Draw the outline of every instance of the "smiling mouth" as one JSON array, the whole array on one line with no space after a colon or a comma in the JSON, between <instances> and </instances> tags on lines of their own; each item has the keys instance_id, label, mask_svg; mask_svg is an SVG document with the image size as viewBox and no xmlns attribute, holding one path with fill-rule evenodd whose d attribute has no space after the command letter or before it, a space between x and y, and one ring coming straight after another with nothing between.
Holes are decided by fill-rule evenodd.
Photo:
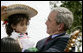
<instances>
[{"instance_id":1,"label":"smiling mouth","mask_svg":"<svg viewBox=\"0 0 83 53\"><path fill-rule=\"evenodd\" d=\"M25 31L27 30L23 30L21 31Z\"/></svg>"}]
</instances>

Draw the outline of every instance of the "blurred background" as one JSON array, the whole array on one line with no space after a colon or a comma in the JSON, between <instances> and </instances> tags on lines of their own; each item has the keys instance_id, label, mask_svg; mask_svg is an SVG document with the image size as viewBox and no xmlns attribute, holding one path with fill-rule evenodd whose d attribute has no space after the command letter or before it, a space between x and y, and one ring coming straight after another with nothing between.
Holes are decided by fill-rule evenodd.
<instances>
[{"instance_id":1,"label":"blurred background","mask_svg":"<svg viewBox=\"0 0 83 53\"><path fill-rule=\"evenodd\" d=\"M60 7L65 7L72 11L74 16L74 23L73 23L71 28L66 32L70 34L72 33L72 32L79 29L80 31L79 36L76 40L76 42L75 47L76 47L75 51L78 52L82 52L82 1L1 1L1 6L5 6L3 5L7 6L13 4L24 4L28 5L32 7L38 11L38 13L35 17L30 20L30 24L27 30L28 33L31 38L32 41L36 43L35 44L40 40L44 38L49 36L46 32L46 27L45 23L49 14L50 10L54 8L58 7L62 6ZM7 35L5 31L6 31L5 28L4 24L3 26L2 23L4 22L1 21L1 38L8 36Z\"/></svg>"}]
</instances>

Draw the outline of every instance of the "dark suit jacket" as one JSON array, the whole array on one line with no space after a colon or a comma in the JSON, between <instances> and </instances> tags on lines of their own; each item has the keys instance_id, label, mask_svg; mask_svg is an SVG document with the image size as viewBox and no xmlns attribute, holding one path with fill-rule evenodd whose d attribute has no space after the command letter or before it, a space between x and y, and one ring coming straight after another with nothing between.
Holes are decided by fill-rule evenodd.
<instances>
[{"instance_id":1,"label":"dark suit jacket","mask_svg":"<svg viewBox=\"0 0 83 53\"><path fill-rule=\"evenodd\" d=\"M36 46L36 47L39 51L40 52L64 52L64 50L66 47L67 43L69 39L69 35L67 34L63 35L62 35L54 38L48 42L46 46L44 46L45 44L45 40L46 42L47 38L45 38L39 41L38 42Z\"/></svg>"}]
</instances>

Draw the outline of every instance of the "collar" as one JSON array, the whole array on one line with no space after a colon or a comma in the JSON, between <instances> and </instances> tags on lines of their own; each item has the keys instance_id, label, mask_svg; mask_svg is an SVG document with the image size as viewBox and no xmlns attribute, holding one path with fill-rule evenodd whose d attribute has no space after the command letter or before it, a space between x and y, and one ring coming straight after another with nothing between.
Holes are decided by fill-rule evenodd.
<instances>
[{"instance_id":1,"label":"collar","mask_svg":"<svg viewBox=\"0 0 83 53\"><path fill-rule=\"evenodd\" d=\"M23 33L25 34L21 33L18 33L14 31L13 31L10 37L16 39L19 37L24 37L26 35L24 34L28 35L28 33Z\"/></svg>"},{"instance_id":2,"label":"collar","mask_svg":"<svg viewBox=\"0 0 83 53\"><path fill-rule=\"evenodd\" d=\"M58 36L65 35L66 32L63 32L63 33L51 35L51 38L54 38Z\"/></svg>"}]
</instances>

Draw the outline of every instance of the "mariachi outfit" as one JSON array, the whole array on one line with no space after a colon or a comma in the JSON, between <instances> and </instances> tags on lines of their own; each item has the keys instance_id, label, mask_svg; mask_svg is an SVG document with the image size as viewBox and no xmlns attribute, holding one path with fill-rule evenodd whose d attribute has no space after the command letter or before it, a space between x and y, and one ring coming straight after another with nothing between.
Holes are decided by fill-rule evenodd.
<instances>
[{"instance_id":1,"label":"mariachi outfit","mask_svg":"<svg viewBox=\"0 0 83 53\"><path fill-rule=\"evenodd\" d=\"M3 21L3 24L8 24L8 17L14 14L23 14L27 15L27 17L31 19L31 17L32 19L34 15L35 17L38 13L37 10L36 10L33 8L27 5L21 4L14 4L7 6L3 6L6 7L2 9L4 10L1 9L2 12L1 13L5 12L4 16L2 13L1 16L1 21ZM15 39L15 40L19 39L19 40L22 44L23 48L25 49L33 47L34 44L33 43L30 39L30 37L26 36L28 35L18 33L14 31L13 31L10 37ZM1 8L2 8L2 7L1 6Z\"/></svg>"},{"instance_id":2,"label":"mariachi outfit","mask_svg":"<svg viewBox=\"0 0 83 53\"><path fill-rule=\"evenodd\" d=\"M12 35L10 37L15 39L15 40L19 39L19 40L22 45L23 49L27 49L33 47L34 45L34 44L30 39L30 37L26 34L28 33L22 34L23 33L18 33L14 31L13 33L12 31Z\"/></svg>"}]
</instances>

